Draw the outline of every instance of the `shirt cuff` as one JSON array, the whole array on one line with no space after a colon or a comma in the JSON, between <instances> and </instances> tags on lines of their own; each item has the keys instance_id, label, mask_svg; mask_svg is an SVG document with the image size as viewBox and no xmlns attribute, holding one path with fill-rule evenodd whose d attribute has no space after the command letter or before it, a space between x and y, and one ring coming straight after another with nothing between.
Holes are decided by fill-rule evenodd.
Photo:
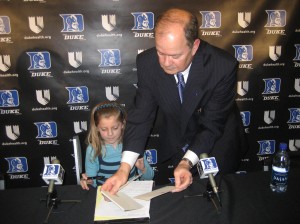
<instances>
[{"instance_id":1,"label":"shirt cuff","mask_svg":"<svg viewBox=\"0 0 300 224\"><path fill-rule=\"evenodd\" d=\"M186 158L192 162L193 166L197 164L199 160L199 158L193 151L189 150L187 150L183 158Z\"/></svg>"},{"instance_id":2,"label":"shirt cuff","mask_svg":"<svg viewBox=\"0 0 300 224\"><path fill-rule=\"evenodd\" d=\"M135 164L135 163L139 156L139 153L137 153L130 151L123 151L122 153L122 157L121 162L124 162L130 165L131 169L132 169Z\"/></svg>"}]
</instances>

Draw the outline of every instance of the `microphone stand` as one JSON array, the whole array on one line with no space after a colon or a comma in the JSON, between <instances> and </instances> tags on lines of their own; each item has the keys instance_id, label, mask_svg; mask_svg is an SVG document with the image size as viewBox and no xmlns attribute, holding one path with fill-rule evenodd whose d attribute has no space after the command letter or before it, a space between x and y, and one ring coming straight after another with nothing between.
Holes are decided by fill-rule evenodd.
<instances>
[{"instance_id":1,"label":"microphone stand","mask_svg":"<svg viewBox=\"0 0 300 224\"><path fill-rule=\"evenodd\" d=\"M216 209L217 213L220 214L221 212L222 202L221 204L220 193L223 191L220 191L218 187L214 187L216 188L214 190L211 184L209 179L207 182L206 192L205 190L205 192L201 194L195 195L194 196L200 196L206 198L207 198L208 201L211 201ZM198 162L197 165L197 170L200 178L201 180L201 168ZM189 197L193 197L193 194L192 196L186 196ZM216 202L215 199L215 198L217 198Z\"/></svg>"},{"instance_id":2,"label":"microphone stand","mask_svg":"<svg viewBox=\"0 0 300 224\"><path fill-rule=\"evenodd\" d=\"M216 209L217 213L220 214L221 212L222 205L219 195L219 193L222 192L218 190L218 191L216 194L212 187L209 181L207 183L207 187L206 192L203 193L203 197L207 198L208 201L211 201ZM215 198L217 198L216 202L215 199Z\"/></svg>"},{"instance_id":3,"label":"microphone stand","mask_svg":"<svg viewBox=\"0 0 300 224\"><path fill-rule=\"evenodd\" d=\"M213 190L211 185L209 181L207 183L207 188L205 192L204 193L188 195L184 195L184 198L198 197L202 197L207 198L207 200L212 202L216 210L217 214L219 214L221 213L221 209L222 205L218 197ZM217 202L216 204L215 197L217 197ZM223 191L218 191L218 193L222 192Z\"/></svg>"},{"instance_id":4,"label":"microphone stand","mask_svg":"<svg viewBox=\"0 0 300 224\"><path fill-rule=\"evenodd\" d=\"M209 174L208 175L208 179L209 179L207 187L206 194L204 192L204 196L206 195L213 203L215 206L217 210L217 213L219 213L219 209L217 209L222 207L221 200L219 194L219 190L217 185L215 181L215 179L212 173L211 173ZM201 166L199 162L197 164L197 170L200 178L201 180ZM200 153L200 159L204 159L208 158L208 155L206 153L202 153L201 155ZM217 197L218 202L219 206L216 205L214 198L214 196ZM204 172L204 167L203 169L203 174Z\"/></svg>"},{"instance_id":5,"label":"microphone stand","mask_svg":"<svg viewBox=\"0 0 300 224\"><path fill-rule=\"evenodd\" d=\"M57 209L58 204L63 203L78 203L82 201L80 200L62 200L58 198L56 189L54 188L53 192L47 194L45 199L41 198L40 201L46 201L46 207L50 209L49 210L45 220L44 219L44 224L47 224L53 209Z\"/></svg>"}]
</instances>

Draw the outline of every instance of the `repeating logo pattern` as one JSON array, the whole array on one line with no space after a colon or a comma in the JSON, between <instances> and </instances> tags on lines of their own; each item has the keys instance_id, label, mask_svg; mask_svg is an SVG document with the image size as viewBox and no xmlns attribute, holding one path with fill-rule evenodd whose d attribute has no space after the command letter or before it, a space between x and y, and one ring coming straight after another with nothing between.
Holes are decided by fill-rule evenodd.
<instances>
[{"instance_id":1,"label":"repeating logo pattern","mask_svg":"<svg viewBox=\"0 0 300 224\"><path fill-rule=\"evenodd\" d=\"M241 96L243 96L247 94L249 90L249 82L247 81L238 81L237 86L237 93Z\"/></svg>"},{"instance_id":2,"label":"repeating logo pattern","mask_svg":"<svg viewBox=\"0 0 300 224\"><path fill-rule=\"evenodd\" d=\"M288 123L300 123L300 108L288 108L288 109L290 113L290 117L288 121Z\"/></svg>"},{"instance_id":3,"label":"repeating logo pattern","mask_svg":"<svg viewBox=\"0 0 300 224\"><path fill-rule=\"evenodd\" d=\"M267 155L274 154L275 150L275 140L260 140L262 141L258 141L259 145L259 151L257 155Z\"/></svg>"},{"instance_id":4,"label":"repeating logo pattern","mask_svg":"<svg viewBox=\"0 0 300 224\"><path fill-rule=\"evenodd\" d=\"M48 122L37 122L33 123L36 125L38 131L38 135L35 137L39 139L49 138L53 138L57 137L57 126L56 122L52 121Z\"/></svg>"},{"instance_id":5,"label":"repeating logo pattern","mask_svg":"<svg viewBox=\"0 0 300 224\"><path fill-rule=\"evenodd\" d=\"M16 139L23 139L23 124L9 122L17 113L19 105L23 108L28 106L25 95L29 93L31 98L34 102L34 90L36 95L36 103L44 106L49 105L53 99L54 90L45 87L57 79L61 80L68 77L66 82L61 82L62 88L66 88L68 92L68 100L67 93L58 95L62 101L68 102L70 111L83 110L89 106L81 105L69 105L71 104L81 104L89 102L89 89L85 85L88 79L97 76L104 76L114 78L114 74L118 74L117 80L125 80L125 69L120 72L121 68L114 68L121 65L121 50L122 52L122 63L127 62L126 58L130 54L140 53L150 46L143 45L141 38L137 42L142 44L123 53L122 48L116 49L128 36L124 33L134 31L135 37L147 37L151 32L145 33L154 29L154 14L150 12L127 12L126 18L129 18L129 25L124 27L124 21L111 11L107 12L101 9L101 13L95 17L89 14L89 19L95 21L96 26L105 32L98 34L99 45L90 53L88 49L80 47L81 41L71 41L77 39L85 40L83 35L75 35L88 29L91 33L85 42L89 42L95 37L91 29L95 27L85 25L84 16L77 11L66 14L56 14L56 19L60 22L48 24L50 18L43 13L39 16L31 14L20 17L16 22L14 17L0 14L0 42L4 47L0 53L0 81L4 90L0 90L0 112L4 121L3 126L2 137L9 142L0 142L5 147L12 147L17 144L26 146ZM261 106L259 114L255 114L252 108L242 107L250 111L242 111L240 115L245 128L251 126L253 133L259 130L260 136L264 139L264 129L269 130L277 126L271 124L278 123L284 118L285 126L291 129L299 129L299 107L298 102L300 90L300 78L296 77L300 64L300 43L294 43L282 41L275 35L284 33L283 26L292 27L286 35L299 33L299 27L292 26L294 22L291 15L282 8L265 10L264 19L257 23L257 11L246 11L240 12L232 11L230 21L234 23L228 25L221 7L210 7L213 11L198 11L198 15L201 19L200 29L208 29L205 34L213 36L214 32L222 26L229 27L230 32L235 33L235 40L241 40L241 42L233 42L230 53L234 53L237 60L244 66L245 62L254 61L253 67L259 67L252 72L246 71L239 73L237 87L238 101L250 101L250 107ZM20 58L13 50L14 44L3 45L3 43L14 43L10 40L19 35L28 49L17 49L17 52L25 52L26 65L33 77L42 76L29 83L33 86L27 86L25 90L21 88L27 75L19 73L20 80L6 77L17 77L15 71L19 69L18 65ZM44 144L50 144L51 138L58 137L56 121L38 122L34 123L38 131L37 138L43 138L47 141L38 140ZM96 89L96 96L103 97L111 101L124 100L117 81L109 86L105 83L99 83L102 89ZM76 69L60 72L52 64L55 55L51 51L47 52L45 46L50 46L58 40L64 47L61 53L63 59L59 61L59 68L63 66L68 69L70 66ZM12 157L5 160L10 164L9 173L27 172L28 168L26 157ZM67 124L69 131L77 133L87 131L87 121L81 120L82 117L76 117ZM258 155L270 155L276 151L275 140L265 140L261 140ZM268 102L245 97L256 93L257 89L268 96L263 96L264 101L275 99L273 94L278 94L282 91L282 100L274 102L275 107L267 107L274 104ZM94 60L95 64L93 77L88 76L83 70L79 69L85 62L88 66L93 53L99 54ZM294 130L288 130L289 138L289 149L293 151L299 151L300 140L296 138ZM157 149L150 149L146 153L149 164L157 164ZM265 41L261 40L257 48L256 40L261 37L258 33L263 35L264 26L268 34L276 34ZM283 103L286 92L288 92L289 107L282 112L276 107ZM37 108L30 108L38 118L45 111L50 111L49 107L41 107ZM53 38L56 32L63 33L64 41L59 35L51 40L51 36L33 35L47 33L45 31L53 31ZM29 50L34 43L40 45L40 51ZM253 116L257 115L260 125L251 125L254 121ZM120 36L114 33L115 29L126 30ZM265 73L256 74L262 64L264 65ZM295 66L291 71L289 68L291 60ZM74 77L80 77L73 87ZM232 30L231 25L235 29L234 25L243 29ZM55 76L47 75L51 72L55 72ZM8 113L13 117L6 120ZM61 108L58 106L58 113L62 113ZM15 27L18 21L23 23ZM131 71L135 72L137 68L133 67ZM48 73L40 70L48 70L52 68ZM11 83L19 83L12 87ZM84 51L88 55L83 55L82 48ZM138 84L132 84L136 89ZM267 66L272 67L269 72ZM78 112L71 112L76 116ZM247 30L250 26L252 30ZM267 63L272 61L277 63ZM274 74L269 73L274 70ZM259 84L254 82L258 80ZM282 85L284 89L280 90ZM250 91L249 87L254 89ZM283 79L273 77L279 77Z\"/></svg>"},{"instance_id":6,"label":"repeating logo pattern","mask_svg":"<svg viewBox=\"0 0 300 224\"><path fill-rule=\"evenodd\" d=\"M300 93L300 78L295 78L294 87L296 91Z\"/></svg>"},{"instance_id":7,"label":"repeating logo pattern","mask_svg":"<svg viewBox=\"0 0 300 224\"><path fill-rule=\"evenodd\" d=\"M111 31L115 29L116 25L116 15L112 14L113 15L103 15L101 16L102 20L102 25L104 29L110 32Z\"/></svg>"},{"instance_id":8,"label":"repeating logo pattern","mask_svg":"<svg viewBox=\"0 0 300 224\"><path fill-rule=\"evenodd\" d=\"M78 68L82 63L82 52L68 52L68 58L69 64L75 68Z\"/></svg>"},{"instance_id":9,"label":"repeating logo pattern","mask_svg":"<svg viewBox=\"0 0 300 224\"><path fill-rule=\"evenodd\" d=\"M68 91L69 95L69 99L67 103L67 104L71 104L86 103L89 101L89 97L88 88L85 86L78 86L76 87L65 87Z\"/></svg>"},{"instance_id":10,"label":"repeating logo pattern","mask_svg":"<svg viewBox=\"0 0 300 224\"><path fill-rule=\"evenodd\" d=\"M299 61L300 59L300 44L296 44L294 45L296 49L296 55L294 59L295 61Z\"/></svg>"},{"instance_id":11,"label":"repeating logo pattern","mask_svg":"<svg viewBox=\"0 0 300 224\"><path fill-rule=\"evenodd\" d=\"M133 26L132 30L152 30L154 27L154 14L151 12L134 12L130 14L132 14L134 18L134 28Z\"/></svg>"},{"instance_id":12,"label":"repeating logo pattern","mask_svg":"<svg viewBox=\"0 0 300 224\"><path fill-rule=\"evenodd\" d=\"M27 158L25 157L10 157L5 159L8 163L8 168L9 166L7 173L20 173L27 172L28 170Z\"/></svg>"},{"instance_id":13,"label":"repeating logo pattern","mask_svg":"<svg viewBox=\"0 0 300 224\"><path fill-rule=\"evenodd\" d=\"M101 55L101 61L99 65L99 67L108 67L117 66L121 65L121 59L120 50L118 49L101 49L97 51L99 51Z\"/></svg>"},{"instance_id":14,"label":"repeating logo pattern","mask_svg":"<svg viewBox=\"0 0 300 224\"><path fill-rule=\"evenodd\" d=\"M11 66L10 55L0 55L0 70L4 72L6 72Z\"/></svg>"},{"instance_id":15,"label":"repeating logo pattern","mask_svg":"<svg viewBox=\"0 0 300 224\"><path fill-rule=\"evenodd\" d=\"M10 34L11 32L10 20L8 16L0 16L0 34Z\"/></svg>"},{"instance_id":16,"label":"repeating logo pattern","mask_svg":"<svg viewBox=\"0 0 300 224\"><path fill-rule=\"evenodd\" d=\"M63 30L60 32L80 32L84 31L84 22L83 15L79 14L60 14L60 15L63 19Z\"/></svg>"},{"instance_id":17,"label":"repeating logo pattern","mask_svg":"<svg viewBox=\"0 0 300 224\"><path fill-rule=\"evenodd\" d=\"M268 16L267 21L267 25L266 23L265 27L284 27L286 24L286 11L284 10L265 10Z\"/></svg>"},{"instance_id":18,"label":"repeating logo pattern","mask_svg":"<svg viewBox=\"0 0 300 224\"><path fill-rule=\"evenodd\" d=\"M79 133L86 131L87 131L87 121L75 121L74 124L74 131L76 134Z\"/></svg>"},{"instance_id":19,"label":"repeating logo pattern","mask_svg":"<svg viewBox=\"0 0 300 224\"><path fill-rule=\"evenodd\" d=\"M233 45L233 46L235 50L235 57L238 61L242 62L247 61L252 61L253 59L253 46L251 45Z\"/></svg>"},{"instance_id":20,"label":"repeating logo pattern","mask_svg":"<svg viewBox=\"0 0 300 224\"><path fill-rule=\"evenodd\" d=\"M113 101L117 100L119 97L120 96L119 91L119 87L117 86L107 86L109 87L105 87L106 97L108 100Z\"/></svg>"},{"instance_id":21,"label":"repeating logo pattern","mask_svg":"<svg viewBox=\"0 0 300 224\"><path fill-rule=\"evenodd\" d=\"M270 124L275 120L275 110L266 110L268 111L264 111L264 119L265 123Z\"/></svg>"},{"instance_id":22,"label":"repeating logo pattern","mask_svg":"<svg viewBox=\"0 0 300 224\"><path fill-rule=\"evenodd\" d=\"M238 12L238 24L243 28L245 28L249 26L251 22L251 12Z\"/></svg>"},{"instance_id":23,"label":"repeating logo pattern","mask_svg":"<svg viewBox=\"0 0 300 224\"><path fill-rule=\"evenodd\" d=\"M281 46L269 46L269 56L273 61L277 61L280 57L281 55Z\"/></svg>"},{"instance_id":24,"label":"repeating logo pattern","mask_svg":"<svg viewBox=\"0 0 300 224\"><path fill-rule=\"evenodd\" d=\"M11 139L11 140L15 140L19 138L20 134L19 125L6 125L5 128L7 137Z\"/></svg>"},{"instance_id":25,"label":"repeating logo pattern","mask_svg":"<svg viewBox=\"0 0 300 224\"><path fill-rule=\"evenodd\" d=\"M39 103L45 106L46 105L50 102L50 90L48 89L44 90L36 90L36 98Z\"/></svg>"},{"instance_id":26,"label":"repeating logo pattern","mask_svg":"<svg viewBox=\"0 0 300 224\"><path fill-rule=\"evenodd\" d=\"M50 53L46 51L43 51L39 52L26 52L27 54L30 58L30 68L29 66L28 70L36 70L45 69L49 69L51 68L51 64Z\"/></svg>"},{"instance_id":27,"label":"repeating logo pattern","mask_svg":"<svg viewBox=\"0 0 300 224\"><path fill-rule=\"evenodd\" d=\"M147 149L146 151L145 149L146 158L148 162L150 165L153 164L157 164L157 150L155 149Z\"/></svg>"},{"instance_id":28,"label":"repeating logo pattern","mask_svg":"<svg viewBox=\"0 0 300 224\"><path fill-rule=\"evenodd\" d=\"M263 79L264 83L265 83L265 87L263 93L264 94L276 94L280 92L281 79L279 78L271 78L269 79Z\"/></svg>"},{"instance_id":29,"label":"repeating logo pattern","mask_svg":"<svg viewBox=\"0 0 300 224\"><path fill-rule=\"evenodd\" d=\"M300 139L290 139L289 142L289 147L290 151L299 151L300 149Z\"/></svg>"},{"instance_id":30,"label":"repeating logo pattern","mask_svg":"<svg viewBox=\"0 0 300 224\"><path fill-rule=\"evenodd\" d=\"M250 125L251 112L249 111L244 111L240 112L243 124L244 127L246 127Z\"/></svg>"},{"instance_id":31,"label":"repeating logo pattern","mask_svg":"<svg viewBox=\"0 0 300 224\"><path fill-rule=\"evenodd\" d=\"M28 17L29 25L30 30L37 34L41 32L42 31L44 27L44 23L43 16L33 17L35 16L30 16Z\"/></svg>"},{"instance_id":32,"label":"repeating logo pattern","mask_svg":"<svg viewBox=\"0 0 300 224\"><path fill-rule=\"evenodd\" d=\"M0 90L0 107L18 107L19 105L19 95L17 90Z\"/></svg>"},{"instance_id":33,"label":"repeating logo pattern","mask_svg":"<svg viewBox=\"0 0 300 224\"><path fill-rule=\"evenodd\" d=\"M218 11L200 11L200 12L202 16L202 23L200 27L203 28L220 28L221 26L221 13Z\"/></svg>"}]
</instances>

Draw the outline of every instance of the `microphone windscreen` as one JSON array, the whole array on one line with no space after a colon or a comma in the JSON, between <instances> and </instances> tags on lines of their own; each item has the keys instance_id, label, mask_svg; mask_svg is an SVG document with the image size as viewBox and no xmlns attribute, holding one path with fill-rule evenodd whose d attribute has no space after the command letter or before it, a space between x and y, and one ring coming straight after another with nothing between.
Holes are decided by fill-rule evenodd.
<instances>
[{"instance_id":1,"label":"microphone windscreen","mask_svg":"<svg viewBox=\"0 0 300 224\"><path fill-rule=\"evenodd\" d=\"M56 159L55 159L53 160L52 160L51 164L45 164L43 175L42 177L44 181L45 181L48 185L50 181L53 180L55 184L62 184L63 182L64 175L65 171L60 164L60 161Z\"/></svg>"},{"instance_id":2,"label":"microphone windscreen","mask_svg":"<svg viewBox=\"0 0 300 224\"><path fill-rule=\"evenodd\" d=\"M198 164L200 164L200 178L204 178L208 177L209 174L213 174L215 176L217 174L219 170L215 157L207 157L209 156L205 153L201 153L199 157L200 157Z\"/></svg>"}]
</instances>

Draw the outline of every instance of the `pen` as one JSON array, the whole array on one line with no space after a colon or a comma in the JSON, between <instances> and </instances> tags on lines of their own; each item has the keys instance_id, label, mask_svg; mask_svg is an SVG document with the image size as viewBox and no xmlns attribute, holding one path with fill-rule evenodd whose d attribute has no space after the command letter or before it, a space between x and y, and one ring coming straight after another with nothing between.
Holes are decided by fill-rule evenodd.
<instances>
[{"instance_id":1,"label":"pen","mask_svg":"<svg viewBox=\"0 0 300 224\"><path fill-rule=\"evenodd\" d=\"M81 178L81 180L96 180L94 179L99 180L100 180L104 178L104 176L95 176L93 177L87 177L87 179Z\"/></svg>"},{"instance_id":2,"label":"pen","mask_svg":"<svg viewBox=\"0 0 300 224\"><path fill-rule=\"evenodd\" d=\"M93 179L91 180L97 179L95 180L100 180L104 178L104 176L96 176L92 177L88 177L87 180Z\"/></svg>"},{"instance_id":3,"label":"pen","mask_svg":"<svg viewBox=\"0 0 300 224\"><path fill-rule=\"evenodd\" d=\"M127 181L124 185L119 188L119 191L123 189L123 188L129 184L142 176L142 174L140 174L133 177L133 178Z\"/></svg>"}]
</instances>

